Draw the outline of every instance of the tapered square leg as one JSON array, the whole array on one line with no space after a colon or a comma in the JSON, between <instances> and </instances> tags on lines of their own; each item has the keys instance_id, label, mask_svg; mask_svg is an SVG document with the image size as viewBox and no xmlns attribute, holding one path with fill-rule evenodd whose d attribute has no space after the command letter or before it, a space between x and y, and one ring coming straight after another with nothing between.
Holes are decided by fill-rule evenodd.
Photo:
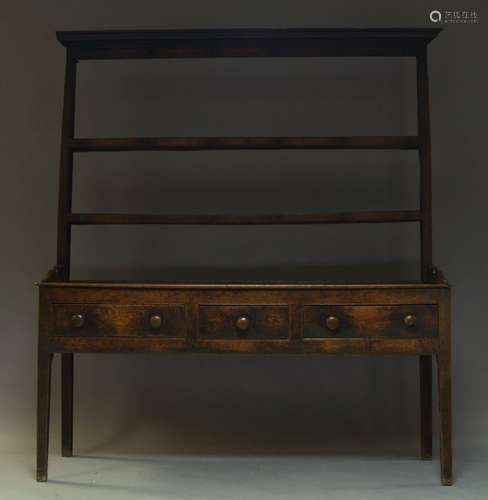
<instances>
[{"instance_id":1,"label":"tapered square leg","mask_svg":"<svg viewBox=\"0 0 488 500\"><path fill-rule=\"evenodd\" d=\"M74 353L63 353L62 356L62 425L62 457L71 457L73 454L73 390L74 360Z\"/></svg>"},{"instance_id":2,"label":"tapered square leg","mask_svg":"<svg viewBox=\"0 0 488 500\"><path fill-rule=\"evenodd\" d=\"M451 388L452 373L451 356L451 329L450 306L450 291L445 289L443 299L439 305L438 313L439 327L439 350L437 354L438 386L439 413L440 452L441 480L443 485L453 485L452 458L452 423Z\"/></svg>"},{"instance_id":3,"label":"tapered square leg","mask_svg":"<svg viewBox=\"0 0 488 500\"><path fill-rule=\"evenodd\" d=\"M424 460L432 460L432 356L428 355L419 356L420 401L420 444L421 458Z\"/></svg>"},{"instance_id":4,"label":"tapered square leg","mask_svg":"<svg viewBox=\"0 0 488 500\"><path fill-rule=\"evenodd\" d=\"M449 353L442 352L437 355L439 394L439 412L440 450L441 480L443 485L453 485L452 466L452 426L451 403L451 362Z\"/></svg>"},{"instance_id":5,"label":"tapered square leg","mask_svg":"<svg viewBox=\"0 0 488 500\"><path fill-rule=\"evenodd\" d=\"M44 349L40 348L38 355L38 395L37 418L37 481L47 481L49 441L50 407L51 372L52 360L53 354Z\"/></svg>"}]
</instances>

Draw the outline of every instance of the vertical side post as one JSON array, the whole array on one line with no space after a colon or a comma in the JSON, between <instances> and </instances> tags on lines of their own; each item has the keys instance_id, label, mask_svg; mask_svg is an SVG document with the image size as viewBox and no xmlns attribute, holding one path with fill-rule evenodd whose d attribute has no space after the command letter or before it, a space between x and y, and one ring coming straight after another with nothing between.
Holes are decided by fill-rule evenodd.
<instances>
[{"instance_id":1,"label":"vertical side post","mask_svg":"<svg viewBox=\"0 0 488 500\"><path fill-rule=\"evenodd\" d=\"M417 72L417 107L418 133L420 140L419 156L420 168L420 196L421 226L421 272L422 280L427 281L430 275L432 264L432 204L431 157L429 99L427 53L427 49L425 48L418 53L416 58Z\"/></svg>"},{"instance_id":2,"label":"vertical side post","mask_svg":"<svg viewBox=\"0 0 488 500\"><path fill-rule=\"evenodd\" d=\"M72 202L73 152L66 142L74 138L75 124L76 78L76 71L77 61L68 49L66 59L64 95L62 126L59 185L58 230L57 263L61 279L65 280L69 279L70 267L71 226L68 220L68 215L72 209ZM62 361L61 381L62 387L61 395L62 401L62 456L72 456L73 442L73 369L74 357L73 353L62 353Z\"/></svg>"},{"instance_id":3,"label":"vertical side post","mask_svg":"<svg viewBox=\"0 0 488 500\"><path fill-rule=\"evenodd\" d=\"M427 48L425 47L416 55L417 91L417 109L418 133L420 140L419 156L420 170L420 202L421 220L420 224L421 238L421 280L429 281L432 267L432 230L431 155L429 102ZM432 356L419 356L420 395L420 427L421 459L430 459L432 455Z\"/></svg>"},{"instance_id":4,"label":"vertical side post","mask_svg":"<svg viewBox=\"0 0 488 500\"><path fill-rule=\"evenodd\" d=\"M73 57L68 49L66 59L63 111L62 124L59 181L58 226L57 261L58 268L61 279L65 280L69 279L70 265L71 226L67 217L71 211L72 205L72 185L73 163L73 152L66 142L74 138L75 120L76 71L77 60Z\"/></svg>"}]
</instances>

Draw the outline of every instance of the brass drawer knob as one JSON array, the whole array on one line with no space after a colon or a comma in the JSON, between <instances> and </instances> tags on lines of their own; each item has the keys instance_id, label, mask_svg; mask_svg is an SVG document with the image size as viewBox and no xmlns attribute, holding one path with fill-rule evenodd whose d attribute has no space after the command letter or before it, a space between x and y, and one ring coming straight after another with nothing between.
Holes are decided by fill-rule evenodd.
<instances>
[{"instance_id":1,"label":"brass drawer knob","mask_svg":"<svg viewBox=\"0 0 488 500\"><path fill-rule=\"evenodd\" d=\"M248 330L250 326L250 320L247 316L243 315L240 315L236 320L235 325L238 330L243 331L243 332Z\"/></svg>"},{"instance_id":2,"label":"brass drawer knob","mask_svg":"<svg viewBox=\"0 0 488 500\"><path fill-rule=\"evenodd\" d=\"M413 327L416 325L417 321L417 319L415 315L409 314L404 317L404 324L408 327Z\"/></svg>"},{"instance_id":3,"label":"brass drawer knob","mask_svg":"<svg viewBox=\"0 0 488 500\"><path fill-rule=\"evenodd\" d=\"M84 325L85 321L85 318L83 314L73 314L71 318L71 323L74 328L80 328Z\"/></svg>"},{"instance_id":4,"label":"brass drawer knob","mask_svg":"<svg viewBox=\"0 0 488 500\"><path fill-rule=\"evenodd\" d=\"M161 327L162 323L162 319L161 315L157 314L151 315L149 322L152 329L158 329Z\"/></svg>"},{"instance_id":5,"label":"brass drawer knob","mask_svg":"<svg viewBox=\"0 0 488 500\"><path fill-rule=\"evenodd\" d=\"M328 316L326 319L326 326L329 330L334 331L338 329L340 325L340 323L339 319L335 316Z\"/></svg>"}]
</instances>

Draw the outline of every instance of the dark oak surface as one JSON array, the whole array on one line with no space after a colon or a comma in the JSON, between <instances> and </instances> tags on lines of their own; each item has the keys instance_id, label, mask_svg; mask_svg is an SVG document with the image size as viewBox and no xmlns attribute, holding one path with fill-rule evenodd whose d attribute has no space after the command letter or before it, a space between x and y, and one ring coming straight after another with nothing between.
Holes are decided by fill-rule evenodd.
<instances>
[{"instance_id":1,"label":"dark oak surface","mask_svg":"<svg viewBox=\"0 0 488 500\"><path fill-rule=\"evenodd\" d=\"M197 339L239 339L243 341L266 339L289 339L289 311L287 305L263 305L241 304L239 305L199 305L197 319L199 327L197 335ZM241 318L247 323L240 327L238 323Z\"/></svg>"},{"instance_id":2,"label":"dark oak surface","mask_svg":"<svg viewBox=\"0 0 488 500\"><path fill-rule=\"evenodd\" d=\"M425 305L399 305L395 306L375 305L355 305L325 306L315 305L304 307L304 338L325 338L329 337L338 338L370 337L377 338L396 338L400 339L434 337L438 335L437 324L437 306ZM337 318L337 327L331 330L327 323L327 318ZM406 317L414 317L415 324L409 326L405 324Z\"/></svg>"},{"instance_id":3,"label":"dark oak surface","mask_svg":"<svg viewBox=\"0 0 488 500\"><path fill-rule=\"evenodd\" d=\"M401 29L273 29L105 31L57 32L57 38L67 49L60 161L57 265L39 285L38 406L37 435L37 480L47 481L52 355L62 354L62 456L73 456L73 382L75 353L132 352L264 353L325 354L391 354L419 356L420 403L420 458L432 459L432 358L436 357L438 378L441 484L452 484L450 300L450 287L432 262L431 173L427 45L441 30L427 28ZM77 63L84 59L222 57L326 57L330 56L407 56L416 58L418 129L416 136L268 137L197 137L75 138L75 111ZM420 166L419 209L405 210L299 214L182 214L72 213L73 155L84 152L151 150L204 150L208 149L417 149ZM330 282L319 279L327 273L318 271L316 280L288 281L168 281L140 282L71 280L70 266L71 227L77 224L330 224L336 223L417 222L421 237L421 281Z\"/></svg>"},{"instance_id":4,"label":"dark oak surface","mask_svg":"<svg viewBox=\"0 0 488 500\"><path fill-rule=\"evenodd\" d=\"M124 305L99 303L93 304L53 303L54 329L49 333L54 336L77 336L100 337L142 336L170 338L177 337L185 337L186 332L185 315L185 305L156 304L128 304ZM73 325L71 320L74 315L82 315L84 324L80 326ZM151 316L159 316L162 324L156 328L151 327Z\"/></svg>"},{"instance_id":5,"label":"dark oak surface","mask_svg":"<svg viewBox=\"0 0 488 500\"><path fill-rule=\"evenodd\" d=\"M49 283L41 285L41 296L48 306L41 310L41 321L48 325L45 341L55 350L61 352L83 352L132 351L161 352L176 350L227 352L270 352L275 348L280 352L296 352L348 353L381 352L418 354L435 352L438 346L438 337L442 335L438 323L439 312L444 306L450 290L445 283L409 287L394 285L349 285L337 286L297 284L265 285L225 285L207 284L200 287L189 284L143 284L139 287L127 287L122 284L107 286L100 284ZM160 313L163 318L166 312L173 333L148 334L150 315ZM336 315L342 323L337 331L329 332L323 327L325 315ZM236 328L236 321L241 315L249 318L249 328L242 332ZM85 318L84 327L75 327L70 322L74 314L82 314ZM415 326L407 328L403 322L407 315L414 315L417 321Z\"/></svg>"}]
</instances>

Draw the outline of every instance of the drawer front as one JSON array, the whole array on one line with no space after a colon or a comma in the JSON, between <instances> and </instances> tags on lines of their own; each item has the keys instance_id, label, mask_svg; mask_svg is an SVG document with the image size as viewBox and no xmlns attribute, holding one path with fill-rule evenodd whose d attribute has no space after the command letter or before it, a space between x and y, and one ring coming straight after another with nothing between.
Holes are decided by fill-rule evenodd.
<instances>
[{"instance_id":1,"label":"drawer front","mask_svg":"<svg viewBox=\"0 0 488 500\"><path fill-rule=\"evenodd\" d=\"M407 338L434 337L438 335L437 320L437 307L433 305L357 306L304 306L304 338L346 338L363 337L386 338Z\"/></svg>"},{"instance_id":2,"label":"drawer front","mask_svg":"<svg viewBox=\"0 0 488 500\"><path fill-rule=\"evenodd\" d=\"M288 306L263 306L247 305L243 306L227 305L209 306L199 306L199 337L203 339L236 339L240 340L279 339L287 339L289 327Z\"/></svg>"},{"instance_id":3,"label":"drawer front","mask_svg":"<svg viewBox=\"0 0 488 500\"><path fill-rule=\"evenodd\" d=\"M107 304L54 304L54 335L59 336L124 337L151 337L184 338L186 334L185 305L129 305Z\"/></svg>"}]
</instances>

